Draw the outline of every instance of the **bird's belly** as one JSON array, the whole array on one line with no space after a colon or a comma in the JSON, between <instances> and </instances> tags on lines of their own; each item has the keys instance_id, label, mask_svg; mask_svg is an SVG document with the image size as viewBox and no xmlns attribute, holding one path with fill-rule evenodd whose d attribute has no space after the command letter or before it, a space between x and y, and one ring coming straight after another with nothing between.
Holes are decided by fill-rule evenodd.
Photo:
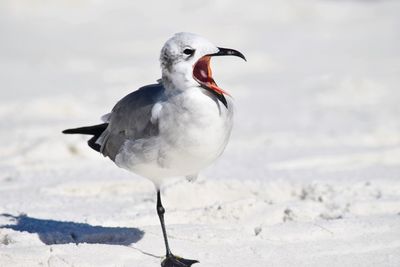
<instances>
[{"instance_id":1,"label":"bird's belly","mask_svg":"<svg viewBox=\"0 0 400 267\"><path fill-rule=\"evenodd\" d=\"M195 129L188 129L180 133L178 137L172 142L159 138L153 141L149 140L143 141L139 140L135 142L126 142L124 150L117 157L116 161L117 165L149 179L153 181L156 185L160 185L165 178L182 176L195 175L210 164L221 155L226 146L229 136L230 129L224 132L215 128L209 127L202 129L203 136L195 133Z\"/></svg>"},{"instance_id":2,"label":"bird's belly","mask_svg":"<svg viewBox=\"0 0 400 267\"><path fill-rule=\"evenodd\" d=\"M206 124L200 124L196 126L188 126L178 132L178 135L168 140L165 153L166 155L165 160L166 166L177 166L181 169L187 169L190 175L200 170L208 165L221 155L228 141L231 129L231 125L227 125L226 121L220 120L222 121L214 122L211 121Z\"/></svg>"},{"instance_id":3,"label":"bird's belly","mask_svg":"<svg viewBox=\"0 0 400 267\"><path fill-rule=\"evenodd\" d=\"M169 125L173 124L175 127L166 127L164 128L160 125L161 130L165 129L165 132L163 132L165 147L161 148L161 153L165 155L162 159L165 168L172 169L176 169L179 173L175 175L187 175L196 173L207 166L220 156L225 148L229 138L232 126L231 116L224 110L220 111L212 108L183 113L181 115L174 118L174 123L170 122Z\"/></svg>"}]
</instances>

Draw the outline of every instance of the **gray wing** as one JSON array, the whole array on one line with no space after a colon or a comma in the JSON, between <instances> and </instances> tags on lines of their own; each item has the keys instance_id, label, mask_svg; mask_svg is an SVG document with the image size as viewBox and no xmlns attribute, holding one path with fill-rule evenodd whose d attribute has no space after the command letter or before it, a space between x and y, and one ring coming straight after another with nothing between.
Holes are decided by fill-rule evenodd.
<instances>
[{"instance_id":1,"label":"gray wing","mask_svg":"<svg viewBox=\"0 0 400 267\"><path fill-rule=\"evenodd\" d=\"M100 152L114 161L121 147L126 140L134 140L142 138L147 138L158 134L158 123L151 122L152 110L153 107L157 102L162 100L164 88L161 84L153 84L141 88L131 93L120 100L114 107L111 113L106 115L106 119L109 124L107 128L96 142L101 146Z\"/></svg>"}]
</instances>

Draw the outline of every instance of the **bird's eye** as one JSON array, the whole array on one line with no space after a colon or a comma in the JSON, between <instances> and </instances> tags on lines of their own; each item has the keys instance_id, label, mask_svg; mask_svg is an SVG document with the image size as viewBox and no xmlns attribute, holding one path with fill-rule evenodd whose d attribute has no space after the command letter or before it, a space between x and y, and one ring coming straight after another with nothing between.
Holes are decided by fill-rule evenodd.
<instances>
[{"instance_id":1,"label":"bird's eye","mask_svg":"<svg viewBox=\"0 0 400 267\"><path fill-rule=\"evenodd\" d=\"M192 49L187 48L185 49L184 49L183 53L187 55L193 55L195 51L196 50Z\"/></svg>"}]
</instances>

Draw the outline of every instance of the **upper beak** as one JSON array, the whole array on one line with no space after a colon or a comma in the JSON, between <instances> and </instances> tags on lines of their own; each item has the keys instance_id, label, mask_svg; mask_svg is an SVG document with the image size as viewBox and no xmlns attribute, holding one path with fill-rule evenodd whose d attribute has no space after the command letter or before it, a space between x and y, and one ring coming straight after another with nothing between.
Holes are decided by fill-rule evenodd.
<instances>
[{"instance_id":1,"label":"upper beak","mask_svg":"<svg viewBox=\"0 0 400 267\"><path fill-rule=\"evenodd\" d=\"M240 52L236 50L228 48L224 48L218 47L219 51L217 53L211 54L209 55L212 56L237 56L247 61L244 55Z\"/></svg>"}]
</instances>

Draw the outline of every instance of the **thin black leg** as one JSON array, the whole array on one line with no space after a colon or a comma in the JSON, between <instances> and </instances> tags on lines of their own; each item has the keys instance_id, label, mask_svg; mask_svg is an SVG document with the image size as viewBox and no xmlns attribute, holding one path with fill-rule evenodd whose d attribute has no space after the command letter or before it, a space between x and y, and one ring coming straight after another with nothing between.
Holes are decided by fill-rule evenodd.
<instances>
[{"instance_id":1,"label":"thin black leg","mask_svg":"<svg viewBox=\"0 0 400 267\"><path fill-rule=\"evenodd\" d=\"M164 217L165 210L163 206L162 207L161 196L159 189L157 192L157 211L161 225L162 230L165 244L166 252L166 256L172 255L169 247L167 235L165 226Z\"/></svg>"},{"instance_id":2,"label":"thin black leg","mask_svg":"<svg viewBox=\"0 0 400 267\"><path fill-rule=\"evenodd\" d=\"M161 195L159 189L157 192L157 207L156 205L158 215L160 220L162 230L165 244L166 252L166 258L162 261L161 266L164 267L189 267L193 264L198 262L197 260L193 260L187 259L173 255L170 250L167 237L164 219L164 216L165 210L162 205L161 200Z\"/></svg>"}]
</instances>

